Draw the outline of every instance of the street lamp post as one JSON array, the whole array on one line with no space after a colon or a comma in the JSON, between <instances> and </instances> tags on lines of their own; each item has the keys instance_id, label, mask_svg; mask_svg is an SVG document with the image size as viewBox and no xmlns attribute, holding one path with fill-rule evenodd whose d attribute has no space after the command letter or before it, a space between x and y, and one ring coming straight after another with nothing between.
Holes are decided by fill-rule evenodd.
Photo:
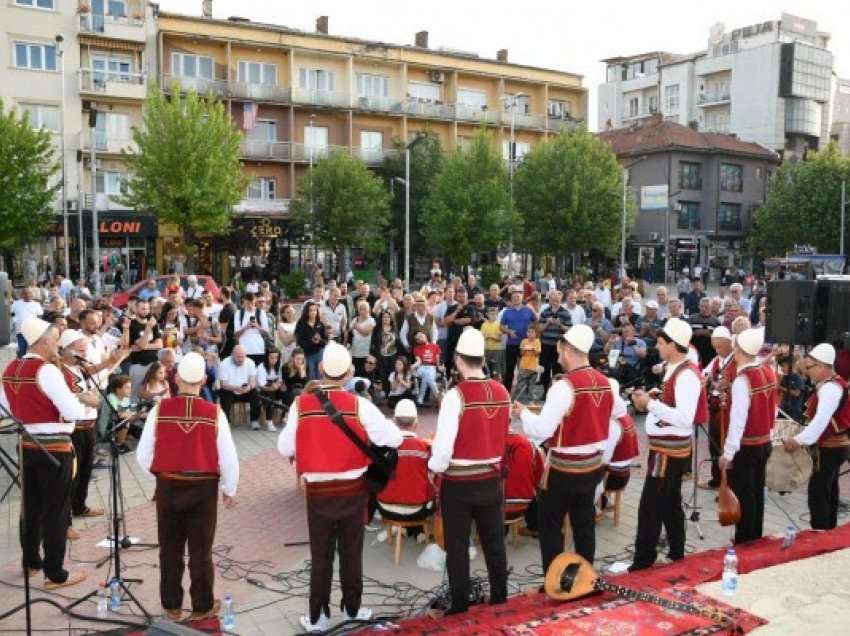
<instances>
[{"instance_id":1,"label":"street lamp post","mask_svg":"<svg viewBox=\"0 0 850 636\"><path fill-rule=\"evenodd\" d=\"M407 143L405 147L405 246L404 275L404 285L406 291L410 291L409 283L410 281L410 171L411 151L414 146L423 139L423 135L417 134L414 139Z\"/></svg>"},{"instance_id":2,"label":"street lamp post","mask_svg":"<svg viewBox=\"0 0 850 636\"><path fill-rule=\"evenodd\" d=\"M97 111L94 103L92 103L89 116L90 138L90 155L91 189L92 231L93 252L94 280L95 294L99 295L101 290L100 263L100 254L99 243L96 181L97 177L96 154L96 127ZM104 193L108 190L104 174ZM81 272L81 277L85 277L85 273ZM82 227L82 218L80 224Z\"/></svg>"},{"instance_id":3,"label":"street lamp post","mask_svg":"<svg viewBox=\"0 0 850 636\"><path fill-rule=\"evenodd\" d=\"M69 230L69 222L67 204L67 189L65 143L65 119L64 112L65 90L65 80L64 51L62 45L65 37L59 32L55 37L60 65L60 84L61 90L59 111L60 131L61 177L61 199L63 222L64 262L64 276L68 277L70 273Z\"/></svg>"},{"instance_id":4,"label":"street lamp post","mask_svg":"<svg viewBox=\"0 0 850 636\"><path fill-rule=\"evenodd\" d=\"M840 235L840 254L845 256L845 221L846 199L846 179L842 180L841 193Z\"/></svg>"},{"instance_id":5,"label":"street lamp post","mask_svg":"<svg viewBox=\"0 0 850 636\"><path fill-rule=\"evenodd\" d=\"M515 94L502 96L505 102L510 101L511 115L509 161L509 176L510 198L511 206L513 211L514 199L513 181L514 171L514 166L516 158L515 139L515 119L517 99L529 96L525 93L520 92ZM509 235L508 254L509 276L513 276L513 263L514 245L513 224L511 224Z\"/></svg>"},{"instance_id":6,"label":"street lamp post","mask_svg":"<svg viewBox=\"0 0 850 636\"><path fill-rule=\"evenodd\" d=\"M624 167L622 172L623 180L621 223L620 261L620 275L624 276L626 272L626 235L627 213L627 197L628 185L630 174L630 169L634 166L647 158L645 154L631 162L628 166Z\"/></svg>"}]
</instances>

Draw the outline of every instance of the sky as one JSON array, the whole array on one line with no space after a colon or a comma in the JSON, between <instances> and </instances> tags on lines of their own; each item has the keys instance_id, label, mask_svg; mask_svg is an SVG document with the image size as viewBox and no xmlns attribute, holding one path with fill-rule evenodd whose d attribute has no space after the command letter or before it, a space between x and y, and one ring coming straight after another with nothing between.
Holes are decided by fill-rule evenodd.
<instances>
[{"instance_id":1,"label":"sky","mask_svg":"<svg viewBox=\"0 0 850 636\"><path fill-rule=\"evenodd\" d=\"M213 0L214 18L237 16L314 32L316 17L328 14L330 34L412 45L416 31L428 30L430 48L444 47L479 53L483 57L495 58L497 49L508 48L511 62L580 73L589 92L589 129L597 131L597 87L604 78L603 58L659 50L685 54L706 48L710 26L721 21L728 30L780 18L782 11L817 21L818 29L830 33L835 71L839 77L850 78L850 14L846 0L717 0L706 2L660 0L637 2L605 0L561 1L527 0L315 0L295 2L288 0ZM196 15L201 13L202 0L158 0L162 11Z\"/></svg>"}]
</instances>

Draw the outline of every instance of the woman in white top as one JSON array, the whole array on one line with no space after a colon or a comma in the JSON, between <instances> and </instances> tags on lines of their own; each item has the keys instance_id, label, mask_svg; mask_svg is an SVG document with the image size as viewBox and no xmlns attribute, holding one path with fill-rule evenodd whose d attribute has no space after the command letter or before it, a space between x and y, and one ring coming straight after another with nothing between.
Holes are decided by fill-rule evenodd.
<instances>
[{"instance_id":1,"label":"woman in white top","mask_svg":"<svg viewBox=\"0 0 850 636\"><path fill-rule=\"evenodd\" d=\"M296 318L295 308L289 303L281 305L278 322L276 330L276 345L280 352L282 365L288 363L293 351L297 347L295 334Z\"/></svg>"},{"instance_id":2,"label":"woman in white top","mask_svg":"<svg viewBox=\"0 0 850 636\"><path fill-rule=\"evenodd\" d=\"M277 349L270 349L267 353L264 360L257 368L257 384L261 396L280 402L284 397L281 356ZM277 431L272 419L275 406L268 402L263 401L261 406L263 410L267 429L270 433Z\"/></svg>"},{"instance_id":3,"label":"woman in white top","mask_svg":"<svg viewBox=\"0 0 850 636\"><path fill-rule=\"evenodd\" d=\"M362 376L364 372L365 361L370 352L372 337L372 333L376 325L376 320L371 316L368 302L360 302L357 306L357 316L350 322L351 332L351 354L356 376Z\"/></svg>"}]
</instances>

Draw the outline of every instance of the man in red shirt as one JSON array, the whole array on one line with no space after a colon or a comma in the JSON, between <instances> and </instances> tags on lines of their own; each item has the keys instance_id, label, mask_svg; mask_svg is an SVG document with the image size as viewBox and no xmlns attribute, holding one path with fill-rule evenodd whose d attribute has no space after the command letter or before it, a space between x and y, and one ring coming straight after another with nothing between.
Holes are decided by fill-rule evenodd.
<instances>
[{"instance_id":1,"label":"man in red shirt","mask_svg":"<svg viewBox=\"0 0 850 636\"><path fill-rule=\"evenodd\" d=\"M432 397L436 400L438 393L438 388L436 382L438 368L441 352L439 345L429 342L427 334L421 331L416 334L416 345L413 349L413 354L416 361L414 366L419 383L419 390L417 398L417 406L423 406L426 394L429 389Z\"/></svg>"}]
</instances>

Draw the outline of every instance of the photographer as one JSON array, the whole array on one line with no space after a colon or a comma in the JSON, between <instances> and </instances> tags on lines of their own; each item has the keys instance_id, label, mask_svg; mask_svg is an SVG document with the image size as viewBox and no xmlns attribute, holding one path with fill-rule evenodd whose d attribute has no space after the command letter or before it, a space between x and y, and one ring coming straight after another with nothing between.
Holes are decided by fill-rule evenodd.
<instances>
[{"instance_id":1,"label":"photographer","mask_svg":"<svg viewBox=\"0 0 850 636\"><path fill-rule=\"evenodd\" d=\"M618 370L615 374L617 379L624 388L638 383L643 375L643 362L647 355L648 348L645 341L635 337L635 330L633 326L627 323L621 329L621 335L613 335L604 348L606 354L613 350L619 351L618 364Z\"/></svg>"},{"instance_id":2,"label":"photographer","mask_svg":"<svg viewBox=\"0 0 850 636\"><path fill-rule=\"evenodd\" d=\"M129 326L129 339L131 346L129 375L132 383L132 393L134 398L138 396L138 391L150 365L157 361L157 352L164 346L161 334L156 318L150 315L150 305L148 301L140 298L136 304L136 316Z\"/></svg>"}]
</instances>

